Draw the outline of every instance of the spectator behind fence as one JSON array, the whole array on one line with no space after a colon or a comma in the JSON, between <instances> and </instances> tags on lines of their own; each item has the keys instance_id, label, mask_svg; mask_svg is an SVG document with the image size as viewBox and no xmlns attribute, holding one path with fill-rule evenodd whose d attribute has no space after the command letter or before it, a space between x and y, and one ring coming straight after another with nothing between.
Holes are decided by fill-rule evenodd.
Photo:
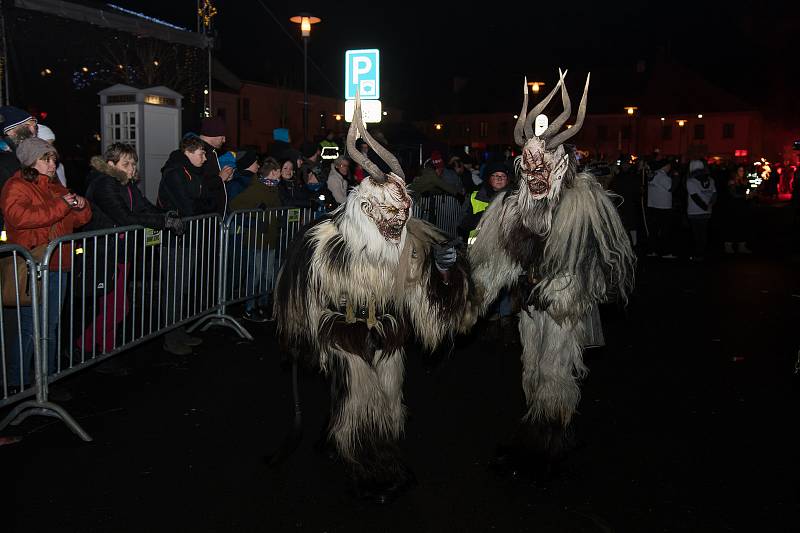
<instances>
[{"instance_id":1,"label":"spectator behind fence","mask_svg":"<svg viewBox=\"0 0 800 533\"><path fill-rule=\"evenodd\" d=\"M297 171L296 163L292 158L281 160L281 168L279 190L282 207L294 207L296 208L309 206L309 192L301 181Z\"/></svg>"},{"instance_id":2,"label":"spectator behind fence","mask_svg":"<svg viewBox=\"0 0 800 533\"><path fill-rule=\"evenodd\" d=\"M218 213L224 218L227 211L227 201L226 184L231 178L235 170L234 166L222 166L219 161L221 150L226 141L224 120L221 116L203 118L201 124L201 131L200 136L206 155L206 159L201 168L201 173L203 177L203 196L206 200L202 213Z\"/></svg>"},{"instance_id":3,"label":"spectator behind fence","mask_svg":"<svg viewBox=\"0 0 800 533\"><path fill-rule=\"evenodd\" d=\"M647 205L649 234L648 238L650 250L647 256L660 256L667 259L674 259L672 238L674 222L672 203L673 178L669 174L672 168L670 160L664 159L653 163L650 168L655 172L649 179L647 189Z\"/></svg>"},{"instance_id":4,"label":"spectator behind fence","mask_svg":"<svg viewBox=\"0 0 800 533\"><path fill-rule=\"evenodd\" d=\"M704 163L699 160L692 160L689 165L689 173L686 184L687 194L687 213L694 243L694 251L691 259L695 261L704 261L707 252L708 244L709 223L711 219L713 206L717 198L717 193L714 181Z\"/></svg>"},{"instance_id":5,"label":"spectator behind fence","mask_svg":"<svg viewBox=\"0 0 800 533\"><path fill-rule=\"evenodd\" d=\"M471 244L477 234L476 229L484 212L497 194L506 190L509 184L508 167L503 163L492 163L487 168L487 181L477 190L472 192L463 204L458 232L462 239Z\"/></svg>"},{"instance_id":6,"label":"spectator behind fence","mask_svg":"<svg viewBox=\"0 0 800 533\"><path fill-rule=\"evenodd\" d=\"M300 168L300 180L303 184L308 194L308 206L313 208L313 215L314 219L319 218L336 206L331 193L323 183L319 181L318 174L320 170L318 166L306 164Z\"/></svg>"},{"instance_id":7,"label":"spectator behind fence","mask_svg":"<svg viewBox=\"0 0 800 533\"><path fill-rule=\"evenodd\" d=\"M207 159L204 142L196 136L189 135L184 137L178 150L171 153L168 160L162 169L162 179L160 183L157 202L159 207L166 210L177 211L180 217L187 217L207 213L209 208L210 204L203 190L202 168Z\"/></svg>"},{"instance_id":8,"label":"spectator behind fence","mask_svg":"<svg viewBox=\"0 0 800 533\"><path fill-rule=\"evenodd\" d=\"M249 234L244 236L246 242L256 242L252 257L248 259L248 263L254 265L257 271L250 277L252 285L249 292L253 294L260 290L264 293L257 298L248 299L245 303L244 319L255 322L266 322L271 305L270 298L273 286L276 253L282 220L280 214L271 210L265 216L265 223L256 226L256 237L252 241ZM271 209L281 207L279 188L281 169L279 164L274 158L268 157L261 166L258 177L240 194L230 203L233 210L249 209Z\"/></svg>"},{"instance_id":9,"label":"spectator behind fence","mask_svg":"<svg viewBox=\"0 0 800 533\"><path fill-rule=\"evenodd\" d=\"M179 150L173 152L162 170L162 179L159 187L158 204L162 209L177 212L180 217L187 217L214 212L212 206L215 200L206 196L203 185L202 168L207 159L205 145L198 136L188 135L183 138ZM161 270L161 282L165 289L161 291L165 326L181 320L186 317L183 311L183 299L188 288L193 266L192 254L184 242L179 246L176 239L171 239L161 252L168 256L162 259L166 266ZM191 346L202 344L202 339L190 335L182 328L176 328L165 335L163 349L174 355L190 355L192 351Z\"/></svg>"},{"instance_id":10,"label":"spectator behind fence","mask_svg":"<svg viewBox=\"0 0 800 533\"><path fill-rule=\"evenodd\" d=\"M458 183L452 183L444 180L443 177L445 169L441 155L438 151L434 151L422 171L421 175L415 178L409 188L417 195L427 195L448 194L454 196L458 196L461 191L461 185L456 175L455 179Z\"/></svg>"},{"instance_id":11,"label":"spectator behind fence","mask_svg":"<svg viewBox=\"0 0 800 533\"><path fill-rule=\"evenodd\" d=\"M44 252L43 246L56 238L72 233L91 219L92 211L86 199L69 191L60 184L55 176L58 154L53 146L39 138L27 138L17 146L16 153L21 167L6 183L0 195L0 208L5 215L5 220L8 242L20 245L32 251L39 260ZM69 281L72 253L71 246L65 245L52 254L49 266L49 271L62 272L49 275L47 287L42 287L42 291L47 291L48 304L47 329L41 333L47 338L47 362L48 374L57 371L58 335L60 310ZM21 332L21 338L9 338L7 355L8 367L7 381L9 385L18 386L31 383L33 344L33 317L32 306L20 307L20 319L19 330L15 327L10 328L9 337L17 337Z\"/></svg>"},{"instance_id":12,"label":"spectator behind fence","mask_svg":"<svg viewBox=\"0 0 800 533\"><path fill-rule=\"evenodd\" d=\"M353 170L353 179L355 185L359 184L365 178L367 174L365 170L361 165L356 163L355 167ZM366 156L368 156L370 151L369 147L366 142L359 138L356 140L355 145L357 150Z\"/></svg>"},{"instance_id":13,"label":"spectator behind fence","mask_svg":"<svg viewBox=\"0 0 800 533\"><path fill-rule=\"evenodd\" d=\"M464 194L468 196L473 192L479 189L482 183L479 179L477 182L473 179L473 175L471 169L471 165L468 166L461 157L457 156L451 157L447 168L451 170L458 176Z\"/></svg>"},{"instance_id":14,"label":"spectator behind fence","mask_svg":"<svg viewBox=\"0 0 800 533\"><path fill-rule=\"evenodd\" d=\"M486 166L487 179L479 189L471 193L464 203L457 233L471 245L477 235L477 228L484 212L497 195L507 190L509 186L509 170L505 163L496 162ZM502 289L489 311L489 321L499 320L500 340L505 344L511 344L517 337L516 325L511 317L513 313L510 292L506 289Z\"/></svg>"},{"instance_id":15,"label":"spectator behind fence","mask_svg":"<svg viewBox=\"0 0 800 533\"><path fill-rule=\"evenodd\" d=\"M259 167L258 157L256 152L252 150L241 150L236 153L236 169L231 179L227 184L226 188L229 202L249 186L252 182Z\"/></svg>"},{"instance_id":16,"label":"spectator behind fence","mask_svg":"<svg viewBox=\"0 0 800 533\"><path fill-rule=\"evenodd\" d=\"M49 143L55 147L56 136L53 130L44 124L38 124L38 128L37 137ZM56 172L57 180L65 187L67 187L67 183L64 166L60 160L59 160Z\"/></svg>"},{"instance_id":17,"label":"spectator behind fence","mask_svg":"<svg viewBox=\"0 0 800 533\"><path fill-rule=\"evenodd\" d=\"M343 156L336 158L330 170L327 180L327 187L333 196L334 200L340 205L344 203L347 197L348 191L348 183L347 178L350 173L350 160Z\"/></svg>"},{"instance_id":18,"label":"spectator behind fence","mask_svg":"<svg viewBox=\"0 0 800 533\"><path fill-rule=\"evenodd\" d=\"M7 145L0 153L0 192L4 185L20 168L20 162L16 154L16 150L19 144L27 138L36 137L38 129L37 121L27 112L12 106L2 106L0 110L0 123L3 129L2 141ZM0 211L0 229L3 229L3 215Z\"/></svg>"},{"instance_id":19,"label":"spectator behind fence","mask_svg":"<svg viewBox=\"0 0 800 533\"><path fill-rule=\"evenodd\" d=\"M103 155L91 158L91 168L88 178L87 198L92 205L93 217L88 229L99 230L122 226L139 225L158 230L168 229L179 235L183 233L183 224L176 211L165 212L151 204L143 195L136 184L139 177L137 171L138 156L135 148L129 144L115 143L110 145ZM114 334L118 325L125 319L130 307L130 299L124 297L126 291L125 280L130 279L131 265L125 262L133 259L132 236L121 234L111 238L108 246L93 251L98 269L106 268L110 274L100 271L94 278L92 287L87 286L87 292L97 287L98 300L95 307L98 311L94 325L90 325L77 340L77 347L91 353L95 347L100 354L114 350ZM101 368L111 373L124 374L125 368L114 364L113 360ZM97 245L101 246L106 242L103 238Z\"/></svg>"}]
</instances>

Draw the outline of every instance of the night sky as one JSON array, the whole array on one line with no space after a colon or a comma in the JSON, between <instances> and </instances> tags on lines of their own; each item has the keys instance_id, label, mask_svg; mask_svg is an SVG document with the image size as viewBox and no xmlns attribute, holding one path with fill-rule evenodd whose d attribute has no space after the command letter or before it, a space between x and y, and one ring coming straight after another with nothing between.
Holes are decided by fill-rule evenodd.
<instances>
[{"instance_id":1,"label":"night sky","mask_svg":"<svg viewBox=\"0 0 800 533\"><path fill-rule=\"evenodd\" d=\"M587 70L592 70L591 112L616 110L620 101L635 97L636 64L649 69L659 62L675 63L697 71L713 83L766 113L794 121L800 114L800 106L792 99L800 80L796 64L800 16L796 8L713 2L485 2L481 7L469 8L462 2L346 2L251 0L216 0L219 15L213 20L221 42L217 55L225 65L244 79L302 88L302 46L298 27L287 20L304 10L323 19L313 27L309 48L309 91L342 97L344 50L352 48L380 48L383 104L404 109L410 118L426 118L433 113L517 110L523 75L552 84L559 66L571 69L568 86L577 93ZM161 1L116 0L118 4L191 28L196 28L195 0ZM453 92L456 77L462 89Z\"/></svg>"}]
</instances>

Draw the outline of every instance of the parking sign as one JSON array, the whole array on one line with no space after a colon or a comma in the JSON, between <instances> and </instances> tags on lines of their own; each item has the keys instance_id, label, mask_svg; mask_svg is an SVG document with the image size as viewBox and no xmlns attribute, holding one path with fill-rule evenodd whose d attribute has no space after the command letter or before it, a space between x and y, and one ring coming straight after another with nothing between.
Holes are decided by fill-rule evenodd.
<instances>
[{"instance_id":1,"label":"parking sign","mask_svg":"<svg viewBox=\"0 0 800 533\"><path fill-rule=\"evenodd\" d=\"M378 100L380 96L379 75L379 49L367 49L365 50L346 50L345 73L345 100L354 100L358 91L362 100Z\"/></svg>"}]
</instances>

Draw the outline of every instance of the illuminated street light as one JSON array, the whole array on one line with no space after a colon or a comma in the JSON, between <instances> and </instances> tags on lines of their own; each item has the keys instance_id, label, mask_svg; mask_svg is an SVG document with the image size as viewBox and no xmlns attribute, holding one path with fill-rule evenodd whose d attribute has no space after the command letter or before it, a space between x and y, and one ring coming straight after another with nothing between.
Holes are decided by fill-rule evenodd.
<instances>
[{"instance_id":1,"label":"illuminated street light","mask_svg":"<svg viewBox=\"0 0 800 533\"><path fill-rule=\"evenodd\" d=\"M628 115L633 115L638 108L639 107L633 106L626 106L628 107L624 107Z\"/></svg>"},{"instance_id":2,"label":"illuminated street light","mask_svg":"<svg viewBox=\"0 0 800 533\"><path fill-rule=\"evenodd\" d=\"M441 123L435 123L434 126L434 128L438 131L442 130L443 126Z\"/></svg>"},{"instance_id":3,"label":"illuminated street light","mask_svg":"<svg viewBox=\"0 0 800 533\"><path fill-rule=\"evenodd\" d=\"M85 66L81 68L81 71L85 73L88 73L89 72L89 68Z\"/></svg>"},{"instance_id":4,"label":"illuminated street light","mask_svg":"<svg viewBox=\"0 0 800 533\"><path fill-rule=\"evenodd\" d=\"M528 82L528 85L531 87L531 91L536 94L540 93L540 89L546 84L544 82L536 81L532 82Z\"/></svg>"},{"instance_id":5,"label":"illuminated street light","mask_svg":"<svg viewBox=\"0 0 800 533\"><path fill-rule=\"evenodd\" d=\"M290 18L290 22L300 24L304 47L304 90L303 113L303 133L304 141L308 139L308 109L309 105L308 98L308 78L307 74L308 54L308 41L310 36L312 24L322 22L320 18L312 16L307 13L301 13L298 15Z\"/></svg>"},{"instance_id":6,"label":"illuminated street light","mask_svg":"<svg viewBox=\"0 0 800 533\"><path fill-rule=\"evenodd\" d=\"M697 117L698 119L702 119L703 117L703 115L702 114L698 114Z\"/></svg>"},{"instance_id":7,"label":"illuminated street light","mask_svg":"<svg viewBox=\"0 0 800 533\"><path fill-rule=\"evenodd\" d=\"M676 121L679 127L684 127L687 121L682 119Z\"/></svg>"}]
</instances>

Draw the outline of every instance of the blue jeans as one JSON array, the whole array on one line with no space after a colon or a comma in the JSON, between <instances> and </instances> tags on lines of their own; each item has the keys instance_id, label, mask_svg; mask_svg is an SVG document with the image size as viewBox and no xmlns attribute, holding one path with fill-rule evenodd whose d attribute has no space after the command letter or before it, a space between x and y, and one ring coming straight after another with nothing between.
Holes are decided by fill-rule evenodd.
<instances>
[{"instance_id":1,"label":"blue jeans","mask_svg":"<svg viewBox=\"0 0 800 533\"><path fill-rule=\"evenodd\" d=\"M29 386L33 381L33 361L34 345L33 310L31 306L19 307L20 321L17 325L15 310L12 310L7 339L7 383L14 386L18 386L22 383ZM48 280L48 310L47 331L40 332L47 335L47 374L57 373L58 335L61 310L70 274L64 273L50 272ZM43 313L41 304L38 310L41 319Z\"/></svg>"},{"instance_id":2,"label":"blue jeans","mask_svg":"<svg viewBox=\"0 0 800 533\"><path fill-rule=\"evenodd\" d=\"M253 270L250 275L250 284L249 293L255 295L261 292L259 296L248 299L245 304L246 311L253 311L257 304L262 307L268 305L268 296L274 287L275 263L275 248L270 247L262 249L254 249L251 253L253 259L248 261Z\"/></svg>"}]
</instances>

